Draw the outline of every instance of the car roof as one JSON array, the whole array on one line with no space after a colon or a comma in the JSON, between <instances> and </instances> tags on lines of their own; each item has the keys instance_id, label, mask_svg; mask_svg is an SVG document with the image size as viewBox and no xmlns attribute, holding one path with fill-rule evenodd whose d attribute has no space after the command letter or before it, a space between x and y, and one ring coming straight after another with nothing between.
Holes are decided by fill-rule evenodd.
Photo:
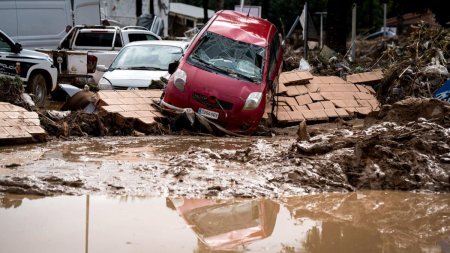
<instances>
[{"instance_id":1,"label":"car roof","mask_svg":"<svg viewBox=\"0 0 450 253\"><path fill-rule=\"evenodd\" d=\"M188 46L189 43L185 41L169 40L146 40L142 41L137 41L126 44L125 47L143 45L163 45L180 47L184 49Z\"/></svg>"},{"instance_id":2,"label":"car roof","mask_svg":"<svg viewBox=\"0 0 450 253\"><path fill-rule=\"evenodd\" d=\"M273 24L266 20L257 17L249 16L246 14L240 12L225 10L217 13L215 18L208 29L210 31L235 40L256 45L265 47L268 43L269 36L275 27Z\"/></svg>"}]
</instances>

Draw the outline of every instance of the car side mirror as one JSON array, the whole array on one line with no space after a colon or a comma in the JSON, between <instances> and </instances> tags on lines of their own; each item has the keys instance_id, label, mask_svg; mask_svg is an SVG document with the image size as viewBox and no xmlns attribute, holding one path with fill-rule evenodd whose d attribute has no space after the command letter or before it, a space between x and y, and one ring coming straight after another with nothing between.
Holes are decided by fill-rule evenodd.
<instances>
[{"instance_id":1,"label":"car side mirror","mask_svg":"<svg viewBox=\"0 0 450 253\"><path fill-rule=\"evenodd\" d=\"M104 65L97 65L96 70L100 71L101 72L107 72L108 70L108 68Z\"/></svg>"},{"instance_id":2,"label":"car side mirror","mask_svg":"<svg viewBox=\"0 0 450 253\"><path fill-rule=\"evenodd\" d=\"M170 63L168 66L168 72L169 74L173 74L175 72L179 65L179 61L177 61Z\"/></svg>"},{"instance_id":3,"label":"car side mirror","mask_svg":"<svg viewBox=\"0 0 450 253\"><path fill-rule=\"evenodd\" d=\"M20 53L22 50L22 45L20 43L16 43L14 44L12 49L13 53Z\"/></svg>"}]
</instances>

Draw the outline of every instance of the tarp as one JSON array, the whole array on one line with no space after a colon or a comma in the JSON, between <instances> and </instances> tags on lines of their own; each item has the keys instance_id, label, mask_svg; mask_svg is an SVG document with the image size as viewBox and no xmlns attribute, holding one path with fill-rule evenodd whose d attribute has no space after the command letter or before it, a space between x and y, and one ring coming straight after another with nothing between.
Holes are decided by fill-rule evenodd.
<instances>
[{"instance_id":1,"label":"tarp","mask_svg":"<svg viewBox=\"0 0 450 253\"><path fill-rule=\"evenodd\" d=\"M433 94L434 98L445 101L450 102L450 80L448 80Z\"/></svg>"}]
</instances>

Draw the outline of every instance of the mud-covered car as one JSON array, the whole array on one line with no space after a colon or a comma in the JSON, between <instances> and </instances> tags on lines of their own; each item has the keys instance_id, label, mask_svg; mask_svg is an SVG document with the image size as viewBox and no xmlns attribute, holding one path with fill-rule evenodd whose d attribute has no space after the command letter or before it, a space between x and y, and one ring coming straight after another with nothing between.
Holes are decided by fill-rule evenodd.
<instances>
[{"instance_id":1,"label":"mud-covered car","mask_svg":"<svg viewBox=\"0 0 450 253\"><path fill-rule=\"evenodd\" d=\"M211 19L192 41L185 55L179 63L175 72L173 65L168 72L174 71L170 78L161 104L166 107L177 108L192 108L195 112L236 133L248 134L255 131L265 111L266 101L271 99L276 88L278 76L281 70L283 52L276 27L267 20L248 16L243 13L232 11L220 11Z\"/></svg>"},{"instance_id":2,"label":"mud-covered car","mask_svg":"<svg viewBox=\"0 0 450 253\"><path fill-rule=\"evenodd\" d=\"M48 55L32 50L23 49L20 44L15 42L0 30L0 75L13 76L19 76L26 86L26 90L34 95L34 99L37 105L40 106L44 105L47 100L47 96L56 88L57 76L57 69L54 67L53 62Z\"/></svg>"}]
</instances>

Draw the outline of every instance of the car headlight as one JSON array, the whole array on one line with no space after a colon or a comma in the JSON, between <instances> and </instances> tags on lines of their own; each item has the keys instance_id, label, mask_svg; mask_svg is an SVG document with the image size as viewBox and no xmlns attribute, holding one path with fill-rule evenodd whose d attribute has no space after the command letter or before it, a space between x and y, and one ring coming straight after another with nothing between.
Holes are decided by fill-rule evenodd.
<instances>
[{"instance_id":1,"label":"car headlight","mask_svg":"<svg viewBox=\"0 0 450 253\"><path fill-rule=\"evenodd\" d=\"M173 74L173 82L175 87L182 92L184 92L184 88L186 83L187 76L185 72L186 71L180 70L182 69L177 69Z\"/></svg>"},{"instance_id":2,"label":"car headlight","mask_svg":"<svg viewBox=\"0 0 450 253\"><path fill-rule=\"evenodd\" d=\"M101 91L102 90L111 90L113 89L112 85L106 78L103 77L99 80L98 87Z\"/></svg>"},{"instance_id":3,"label":"car headlight","mask_svg":"<svg viewBox=\"0 0 450 253\"><path fill-rule=\"evenodd\" d=\"M251 110L256 109L259 105L262 99L262 93L260 92L251 92L246 101L243 109L246 110Z\"/></svg>"}]
</instances>

